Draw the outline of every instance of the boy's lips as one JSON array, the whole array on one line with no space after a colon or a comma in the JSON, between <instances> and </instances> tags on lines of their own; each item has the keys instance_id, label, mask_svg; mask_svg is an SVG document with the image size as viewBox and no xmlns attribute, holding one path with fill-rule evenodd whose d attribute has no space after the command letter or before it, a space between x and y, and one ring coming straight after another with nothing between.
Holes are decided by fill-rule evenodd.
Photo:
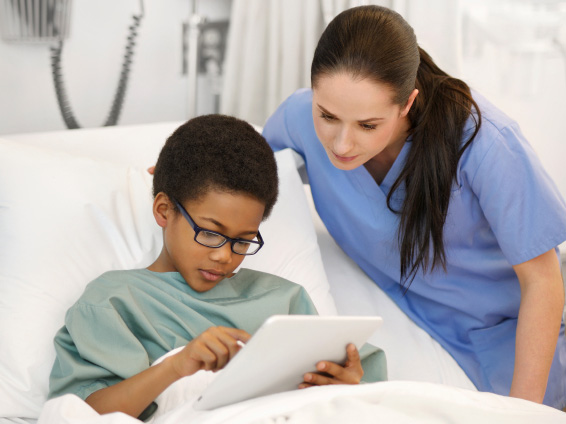
<instances>
[{"instance_id":1,"label":"boy's lips","mask_svg":"<svg viewBox=\"0 0 566 424\"><path fill-rule=\"evenodd\" d=\"M211 269L199 269L199 271L204 278L209 281L217 281L225 276L225 274L220 271L215 270Z\"/></svg>"}]
</instances>

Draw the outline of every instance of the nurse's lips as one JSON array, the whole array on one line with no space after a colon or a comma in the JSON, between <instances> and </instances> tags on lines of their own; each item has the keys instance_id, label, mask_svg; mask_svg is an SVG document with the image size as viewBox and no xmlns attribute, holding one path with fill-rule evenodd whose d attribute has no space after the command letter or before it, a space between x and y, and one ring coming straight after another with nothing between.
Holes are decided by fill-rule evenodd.
<instances>
[{"instance_id":1,"label":"nurse's lips","mask_svg":"<svg viewBox=\"0 0 566 424\"><path fill-rule=\"evenodd\" d=\"M340 161L343 162L348 162L352 161L358 157L358 155L347 157L342 156L335 154L337 153L332 152L335 158Z\"/></svg>"},{"instance_id":2,"label":"nurse's lips","mask_svg":"<svg viewBox=\"0 0 566 424\"><path fill-rule=\"evenodd\" d=\"M203 277L207 280L212 282L217 281L223 277L225 276L225 274L219 271L211 269L206 270L202 269L199 269L199 271Z\"/></svg>"}]
</instances>

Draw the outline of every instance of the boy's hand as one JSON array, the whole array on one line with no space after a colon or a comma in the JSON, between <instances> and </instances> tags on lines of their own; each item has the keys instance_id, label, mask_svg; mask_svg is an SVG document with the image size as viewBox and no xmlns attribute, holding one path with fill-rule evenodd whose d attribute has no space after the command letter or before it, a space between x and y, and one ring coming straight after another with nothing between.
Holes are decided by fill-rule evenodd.
<instances>
[{"instance_id":1,"label":"boy's hand","mask_svg":"<svg viewBox=\"0 0 566 424\"><path fill-rule=\"evenodd\" d=\"M202 369L216 371L223 368L228 362L241 348L237 341L247 342L251 336L246 331L238 329L218 326L210 328L191 341L178 353L171 357L173 368L180 377L191 375Z\"/></svg>"},{"instance_id":2,"label":"boy's hand","mask_svg":"<svg viewBox=\"0 0 566 424\"><path fill-rule=\"evenodd\" d=\"M347 360L343 366L329 361L322 361L316 364L317 373L306 373L304 376L304 382L299 385L300 389L318 385L341 384L358 384L361 380L364 374L358 350L355 345L349 344L346 349L347 355Z\"/></svg>"},{"instance_id":3,"label":"boy's hand","mask_svg":"<svg viewBox=\"0 0 566 424\"><path fill-rule=\"evenodd\" d=\"M155 170L155 166L152 166L148 168L147 171L149 174L153 175Z\"/></svg>"}]
</instances>

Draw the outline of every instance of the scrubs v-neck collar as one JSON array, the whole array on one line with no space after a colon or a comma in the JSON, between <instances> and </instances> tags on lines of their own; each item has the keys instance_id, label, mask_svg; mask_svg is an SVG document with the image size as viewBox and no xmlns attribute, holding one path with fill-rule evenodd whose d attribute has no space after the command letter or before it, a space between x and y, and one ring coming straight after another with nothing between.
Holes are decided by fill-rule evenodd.
<instances>
[{"instance_id":1,"label":"scrubs v-neck collar","mask_svg":"<svg viewBox=\"0 0 566 424\"><path fill-rule=\"evenodd\" d=\"M362 187L366 195L373 198L381 200L386 198L392 186L399 175L406 161L406 158L410 149L411 141L410 136L405 142L400 152L382 182L378 184L369 172L364 166L361 166L352 171L354 177L357 181L359 186ZM399 189L404 188L402 185Z\"/></svg>"}]
</instances>

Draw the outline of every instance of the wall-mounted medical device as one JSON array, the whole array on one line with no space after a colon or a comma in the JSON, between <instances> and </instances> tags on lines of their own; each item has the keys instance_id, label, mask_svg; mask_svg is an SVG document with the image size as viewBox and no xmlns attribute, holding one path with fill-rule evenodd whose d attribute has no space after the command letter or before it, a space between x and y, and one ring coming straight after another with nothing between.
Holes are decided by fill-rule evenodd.
<instances>
[{"instance_id":1,"label":"wall-mounted medical device","mask_svg":"<svg viewBox=\"0 0 566 424\"><path fill-rule=\"evenodd\" d=\"M51 69L55 91L60 111L67 128L72 129L81 128L73 113L65 88L62 73L62 56L64 41L69 33L72 0L0 0L0 27L2 39L8 42L19 43L45 43L50 46L51 56ZM143 0L139 0L140 13L132 16L133 21L130 26L121 69L117 86L110 110L103 126L117 125L125 97L139 26L144 15L144 5Z\"/></svg>"},{"instance_id":2,"label":"wall-mounted medical device","mask_svg":"<svg viewBox=\"0 0 566 424\"><path fill-rule=\"evenodd\" d=\"M0 0L0 30L1 36L4 41L16 43L50 43L66 39L69 33L71 9L72 0Z\"/></svg>"}]
</instances>

